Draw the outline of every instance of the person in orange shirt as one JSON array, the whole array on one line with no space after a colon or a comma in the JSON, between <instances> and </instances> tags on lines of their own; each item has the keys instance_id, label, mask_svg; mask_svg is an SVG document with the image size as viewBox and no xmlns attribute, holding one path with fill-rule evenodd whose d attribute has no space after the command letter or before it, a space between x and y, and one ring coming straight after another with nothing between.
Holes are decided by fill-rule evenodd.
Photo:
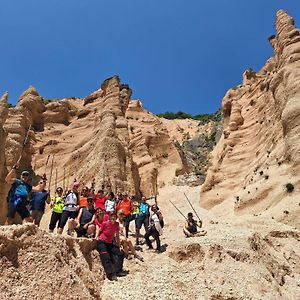
<instances>
[{"instance_id":1,"label":"person in orange shirt","mask_svg":"<svg viewBox=\"0 0 300 300\"><path fill-rule=\"evenodd\" d=\"M125 191L122 195L122 199L118 204L116 209L117 213L121 210L122 210L124 218L123 217L124 222L125 232L126 238L128 238L129 231L129 227L130 221L132 221L134 218L132 214L131 216L132 206L133 206L131 201L128 197L128 195Z\"/></svg>"},{"instance_id":2,"label":"person in orange shirt","mask_svg":"<svg viewBox=\"0 0 300 300\"><path fill-rule=\"evenodd\" d=\"M80 198L79 203L80 208L87 207L88 202L87 204L88 192L89 191L88 187L84 186L86 187L83 187Z\"/></svg>"}]
</instances>

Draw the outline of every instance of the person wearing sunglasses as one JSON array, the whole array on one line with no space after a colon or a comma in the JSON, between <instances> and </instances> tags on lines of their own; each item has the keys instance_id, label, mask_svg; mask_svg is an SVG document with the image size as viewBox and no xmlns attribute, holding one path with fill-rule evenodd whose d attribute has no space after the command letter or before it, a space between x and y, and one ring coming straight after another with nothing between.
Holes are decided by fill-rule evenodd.
<instances>
[{"instance_id":1,"label":"person wearing sunglasses","mask_svg":"<svg viewBox=\"0 0 300 300\"><path fill-rule=\"evenodd\" d=\"M9 225L13 224L14 219L16 211L19 214L23 221L32 222L32 217L31 219L30 213L26 206L27 205L28 197L30 192L41 192L45 188L47 179L45 173L42 177L42 184L38 184L37 186L32 186L30 182L31 180L29 171L23 170L19 180L16 173L19 167L16 163L11 170L7 175L5 179L6 183L11 186L7 197L8 208L6 222L5 220L5 225Z\"/></svg>"},{"instance_id":2,"label":"person wearing sunglasses","mask_svg":"<svg viewBox=\"0 0 300 300\"><path fill-rule=\"evenodd\" d=\"M55 196L51 199L51 203L52 213L49 225L49 231L52 232L53 232L56 226L58 227L60 223L62 213L64 205L64 200L62 196L63 195L63 191L62 187L58 187L56 190Z\"/></svg>"}]
</instances>

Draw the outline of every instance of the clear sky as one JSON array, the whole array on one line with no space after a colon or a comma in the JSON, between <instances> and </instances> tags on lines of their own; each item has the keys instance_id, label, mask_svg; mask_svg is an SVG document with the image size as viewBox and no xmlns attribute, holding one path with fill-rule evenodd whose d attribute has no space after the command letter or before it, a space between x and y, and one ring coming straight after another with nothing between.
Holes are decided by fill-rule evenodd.
<instances>
[{"instance_id":1,"label":"clear sky","mask_svg":"<svg viewBox=\"0 0 300 300\"><path fill-rule=\"evenodd\" d=\"M145 107L155 113L180 110L194 114L215 112L220 106L222 98L227 90L241 82L243 71L249 67L258 71L274 52L266 39L275 32L275 15L277 10L284 9L295 19L296 25L300 26L300 1L296 0L155 0L6 0L0 0L0 92L9 91L10 95L9 102L16 103L19 96L29 85L33 85L44 98L83 97L97 89L105 79L116 74L121 77L122 82L129 84L133 91L133 98L142 100Z\"/></svg>"}]
</instances>

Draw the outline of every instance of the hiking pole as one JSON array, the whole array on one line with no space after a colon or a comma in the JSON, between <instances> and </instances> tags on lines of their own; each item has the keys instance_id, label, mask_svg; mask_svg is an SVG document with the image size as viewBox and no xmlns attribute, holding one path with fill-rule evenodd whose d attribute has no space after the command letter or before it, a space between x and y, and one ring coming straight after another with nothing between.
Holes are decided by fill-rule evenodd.
<instances>
[{"instance_id":1,"label":"hiking pole","mask_svg":"<svg viewBox=\"0 0 300 300\"><path fill-rule=\"evenodd\" d=\"M22 147L21 154L20 153L19 159L18 159L16 164L19 164L21 160L24 149L27 143L28 138L29 136L29 132L31 128L31 123L27 131Z\"/></svg>"},{"instance_id":2,"label":"hiking pole","mask_svg":"<svg viewBox=\"0 0 300 300\"><path fill-rule=\"evenodd\" d=\"M188 198L184 192L184 194L187 200L194 212L198 218L199 222L202 223L200 218L196 211L192 205L189 199Z\"/></svg>"},{"instance_id":3,"label":"hiking pole","mask_svg":"<svg viewBox=\"0 0 300 300\"><path fill-rule=\"evenodd\" d=\"M55 192L57 188L57 182L58 172L56 167L55 178Z\"/></svg>"},{"instance_id":4,"label":"hiking pole","mask_svg":"<svg viewBox=\"0 0 300 300\"><path fill-rule=\"evenodd\" d=\"M64 165L63 179L63 190L65 193L65 167Z\"/></svg>"},{"instance_id":5,"label":"hiking pole","mask_svg":"<svg viewBox=\"0 0 300 300\"><path fill-rule=\"evenodd\" d=\"M186 221L188 221L188 220L184 215L175 205L170 199L169 201L179 213L183 216Z\"/></svg>"},{"instance_id":6,"label":"hiking pole","mask_svg":"<svg viewBox=\"0 0 300 300\"><path fill-rule=\"evenodd\" d=\"M48 163L50 156L51 155L48 155L45 166L45 169L44 174L46 174L46 171Z\"/></svg>"},{"instance_id":7,"label":"hiking pole","mask_svg":"<svg viewBox=\"0 0 300 300\"><path fill-rule=\"evenodd\" d=\"M53 154L52 158L51 167L49 180L48 189L49 195L50 193L50 189L52 177L53 168L54 162L54 158L55 154Z\"/></svg>"}]
</instances>

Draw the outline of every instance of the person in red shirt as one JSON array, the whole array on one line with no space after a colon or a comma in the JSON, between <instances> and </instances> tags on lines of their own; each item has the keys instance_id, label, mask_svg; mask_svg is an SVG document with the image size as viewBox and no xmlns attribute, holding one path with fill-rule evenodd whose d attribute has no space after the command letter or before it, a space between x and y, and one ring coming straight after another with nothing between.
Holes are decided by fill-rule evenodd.
<instances>
[{"instance_id":1,"label":"person in red shirt","mask_svg":"<svg viewBox=\"0 0 300 300\"><path fill-rule=\"evenodd\" d=\"M100 208L97 208L96 210L94 223L97 228L98 226L100 230L100 228L102 223L109 220L108 214L105 214L105 211Z\"/></svg>"},{"instance_id":2,"label":"person in red shirt","mask_svg":"<svg viewBox=\"0 0 300 300\"><path fill-rule=\"evenodd\" d=\"M105 210L105 203L107 199L107 196L104 195L104 191L103 190L99 190L97 194L96 194L94 199L95 209L100 208L103 210Z\"/></svg>"},{"instance_id":3,"label":"person in red shirt","mask_svg":"<svg viewBox=\"0 0 300 300\"><path fill-rule=\"evenodd\" d=\"M120 227L117 221L117 216L114 212L109 215L109 220L101 223L100 227L97 226L96 231L97 249L100 255L101 261L105 271L106 275L109 280L117 280L117 276L125 276L128 274L122 270L123 268L124 254L120 250L120 240L119 235ZM116 241L116 244L113 243L114 237ZM112 263L114 259L114 264Z\"/></svg>"}]
</instances>

